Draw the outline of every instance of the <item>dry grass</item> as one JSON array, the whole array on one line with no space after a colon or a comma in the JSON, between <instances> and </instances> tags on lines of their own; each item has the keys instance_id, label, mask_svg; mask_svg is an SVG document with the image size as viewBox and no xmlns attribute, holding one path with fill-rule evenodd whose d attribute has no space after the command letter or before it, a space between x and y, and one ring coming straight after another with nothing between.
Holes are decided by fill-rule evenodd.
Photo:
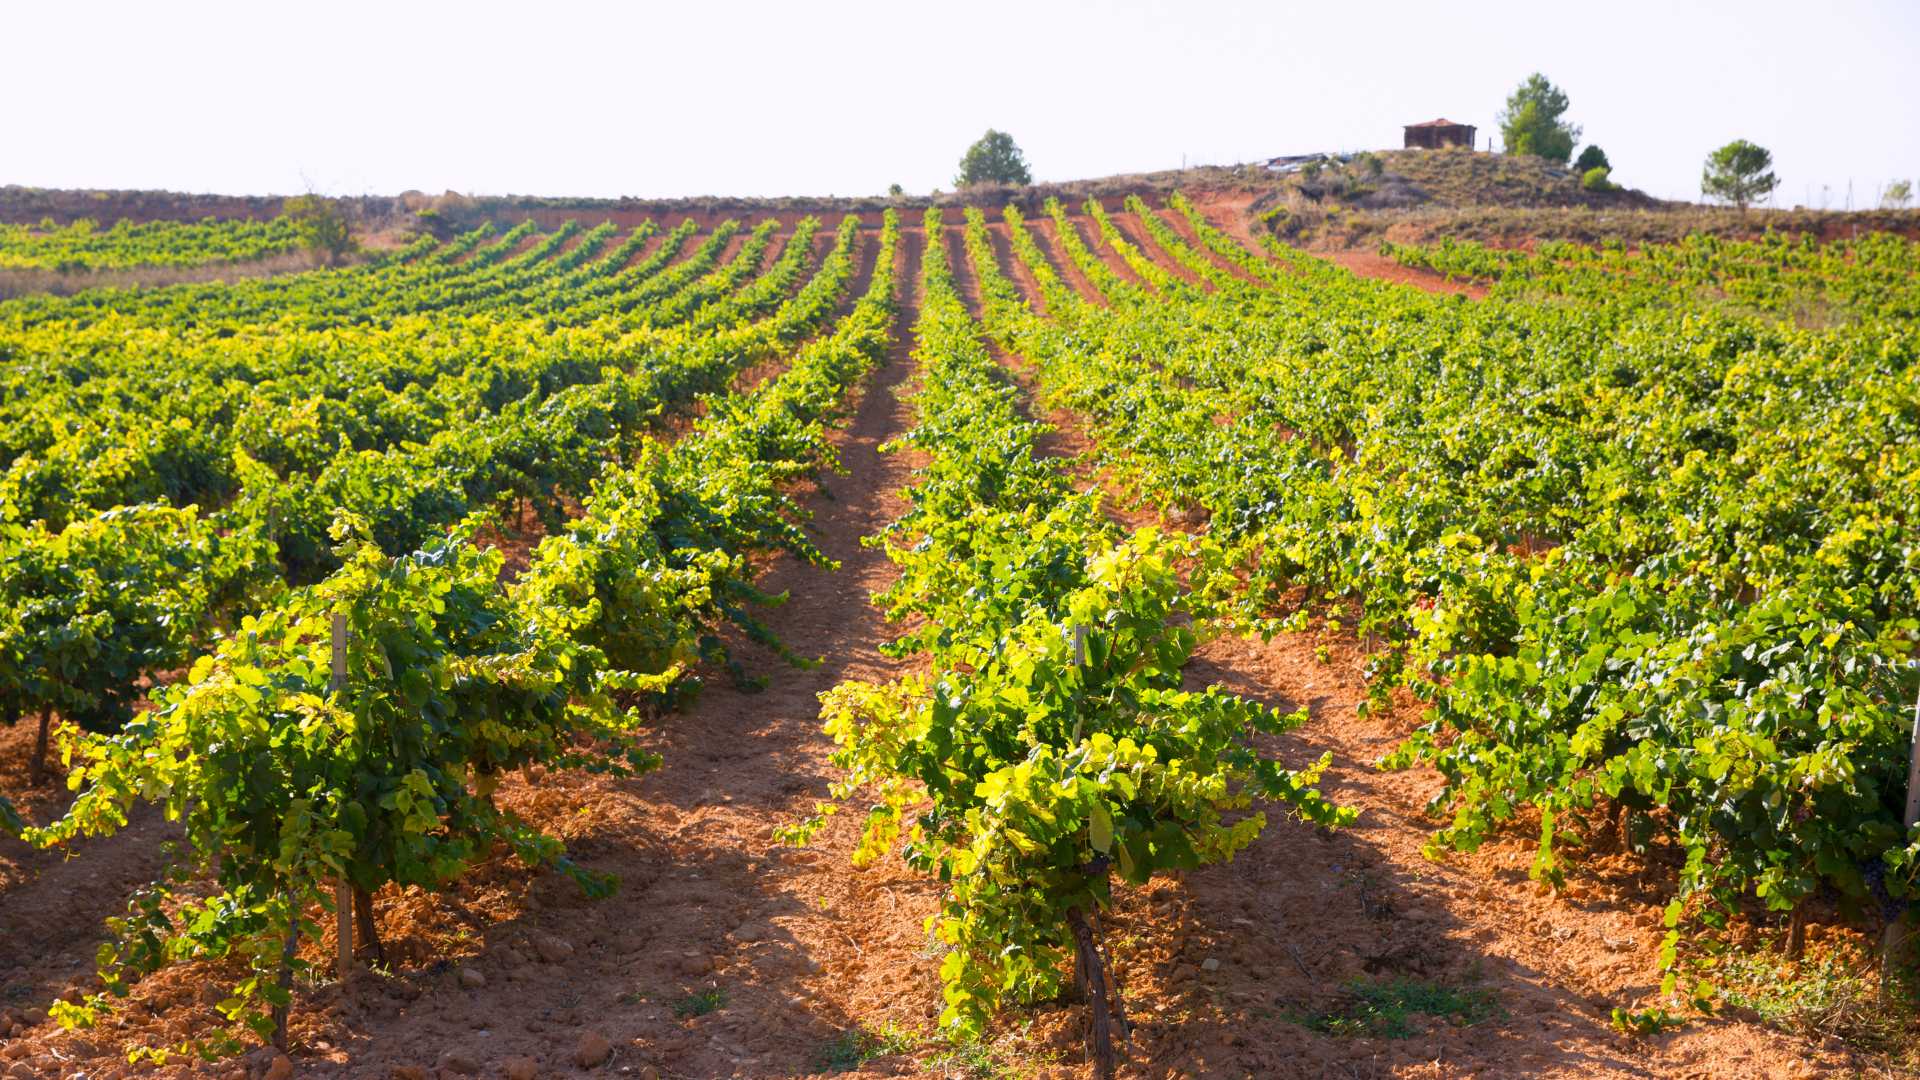
<instances>
[{"instance_id":1,"label":"dry grass","mask_svg":"<svg viewBox=\"0 0 1920 1080\"><path fill-rule=\"evenodd\" d=\"M1881 986L1878 964L1865 943L1853 935L1842 934L1812 948L1799 960L1790 959L1774 946L1729 950L1714 962L1710 974L1719 984L1725 1004L1738 1016L1751 1015L1769 1025L1811 1041L1836 1040L1866 1055L1865 1076L1912 1076L1920 1066L1920 1035L1914 1018L1915 994L1910 975Z\"/></svg>"},{"instance_id":2,"label":"dry grass","mask_svg":"<svg viewBox=\"0 0 1920 1080\"><path fill-rule=\"evenodd\" d=\"M934 206L999 208L1011 203L1037 207L1052 196L1074 205L1090 197L1117 199L1133 193L1149 197L1179 190L1232 189L1258 193L1279 190L1284 180L1257 164L1228 167L1209 166L1024 186L983 184L932 194L853 196L798 196L773 198L710 196L665 199L538 197L525 196L475 197L449 195L429 198L412 193L401 198L404 205L435 208L448 220L459 226L504 214L512 221L523 211L565 211L588 215L599 213L642 213L668 221L683 215L744 215L797 213L878 213L890 207L905 213Z\"/></svg>"},{"instance_id":3,"label":"dry grass","mask_svg":"<svg viewBox=\"0 0 1920 1080\"><path fill-rule=\"evenodd\" d=\"M1450 149L1389 151L1380 154L1387 175L1398 178L1418 191L1421 203L1445 206L1636 208L1650 209L1670 205L1636 190L1589 191L1580 186L1581 174L1538 158ZM1361 205L1371 207L1377 205L1362 199Z\"/></svg>"},{"instance_id":4,"label":"dry grass","mask_svg":"<svg viewBox=\"0 0 1920 1080\"><path fill-rule=\"evenodd\" d=\"M1381 210L1341 207L1281 207L1268 211L1266 219L1280 238L1309 248L1333 250L1376 247L1380 242L1423 243L1445 236L1505 247L1523 247L1540 240L1561 240L1592 244L1614 239L1631 245L1674 242L1694 232L1749 240L1770 231L1814 235L1827 241L1870 231L1888 231L1912 237L1920 236L1920 211L1878 211L1738 210L1671 202L1657 208L1538 207L1517 206L1430 206Z\"/></svg>"},{"instance_id":5,"label":"dry grass","mask_svg":"<svg viewBox=\"0 0 1920 1080\"><path fill-rule=\"evenodd\" d=\"M0 221L32 225L47 219L62 225L86 217L104 225L121 220L144 222L160 220L195 221L207 218L268 220L281 214L283 199L279 196L215 195L153 190L52 189L13 185L0 185ZM364 196L334 198L357 228L373 229L411 216L405 196Z\"/></svg>"}]
</instances>

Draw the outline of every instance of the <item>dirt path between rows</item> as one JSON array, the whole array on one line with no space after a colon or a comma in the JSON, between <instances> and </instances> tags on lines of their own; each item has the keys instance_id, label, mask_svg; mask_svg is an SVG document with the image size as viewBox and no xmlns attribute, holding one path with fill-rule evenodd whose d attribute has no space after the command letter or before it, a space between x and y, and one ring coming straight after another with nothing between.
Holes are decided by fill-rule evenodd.
<instances>
[{"instance_id":1,"label":"dirt path between rows","mask_svg":"<svg viewBox=\"0 0 1920 1080\"><path fill-rule=\"evenodd\" d=\"M1477 282L1448 279L1445 275L1423 268L1405 266L1372 250L1353 249L1333 252L1315 252L1311 254L1347 269L1358 276L1408 285L1431 293L1464 295L1474 299L1484 298L1488 290ZM1245 210L1245 199L1214 193L1201 192L1190 196L1190 200L1209 222L1225 231L1249 251L1259 254L1263 252ZM1191 234L1191 226L1181 215L1166 213L1165 218L1198 250L1205 250ZM1245 271L1209 253L1210 257L1245 277Z\"/></svg>"},{"instance_id":2,"label":"dirt path between rows","mask_svg":"<svg viewBox=\"0 0 1920 1080\"><path fill-rule=\"evenodd\" d=\"M1073 460L1071 468L1079 479L1092 483L1094 475L1091 461L1086 457L1093 446L1066 412L1046 409L1038 400L1036 371L1030 361L1007 352L997 341L983 333L980 339L994 359L1020 387L1026 399L1024 412L1029 416L1051 426L1039 434L1035 447L1037 456ZM956 285L969 311L977 321L984 316L979 281L964 244L962 228L946 229L950 244L950 263ZM1013 257L1003 222L988 225L988 237L1000 272L1014 279L1030 305L1043 305L1033 278Z\"/></svg>"},{"instance_id":3,"label":"dirt path between rows","mask_svg":"<svg viewBox=\"0 0 1920 1080\"><path fill-rule=\"evenodd\" d=\"M1002 274L1014 282L1032 311L1044 317L1047 313L1047 303L1036 279L1025 263L1016 257L1013 251L1008 225L1003 221L989 224L988 235L995 257L996 265Z\"/></svg>"},{"instance_id":4,"label":"dirt path between rows","mask_svg":"<svg viewBox=\"0 0 1920 1080\"><path fill-rule=\"evenodd\" d=\"M1189 201L1207 221L1226 232L1250 252L1260 253L1262 249L1253 232L1252 220L1246 211L1248 203L1245 195L1204 191L1188 192Z\"/></svg>"},{"instance_id":5,"label":"dirt path between rows","mask_svg":"<svg viewBox=\"0 0 1920 1080\"><path fill-rule=\"evenodd\" d=\"M0 1007L41 1008L63 991L91 977L103 919L121 909L132 889L153 879L163 865L161 844L179 839L180 831L153 813L138 813L129 828L107 838L79 842L76 855L35 849L8 835L0 834L0 979ZM10 728L0 728L0 791L8 794L24 818L43 825L63 812L72 796L57 781L35 788L28 785L28 767L36 724L28 718Z\"/></svg>"},{"instance_id":6,"label":"dirt path between rows","mask_svg":"<svg viewBox=\"0 0 1920 1080\"><path fill-rule=\"evenodd\" d=\"M610 276L652 257L667 241L671 227L656 227L652 234L643 240L636 250L616 264L610 263L603 268L602 275ZM603 263L616 250L630 239L631 230L623 230L612 237L607 254L594 261Z\"/></svg>"},{"instance_id":7,"label":"dirt path between rows","mask_svg":"<svg viewBox=\"0 0 1920 1080\"><path fill-rule=\"evenodd\" d=\"M1031 220L1035 240L1042 253L1059 278L1082 296L1101 306L1107 306L1108 301L1079 267L1067 255L1058 235L1054 221L1049 217L1038 217Z\"/></svg>"}]
</instances>

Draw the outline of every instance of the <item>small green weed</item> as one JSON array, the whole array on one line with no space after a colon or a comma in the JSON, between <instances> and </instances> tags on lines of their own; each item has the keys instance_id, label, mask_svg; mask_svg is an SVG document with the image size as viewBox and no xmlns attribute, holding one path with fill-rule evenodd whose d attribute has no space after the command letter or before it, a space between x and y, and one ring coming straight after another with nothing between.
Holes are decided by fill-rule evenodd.
<instances>
[{"instance_id":1,"label":"small green weed","mask_svg":"<svg viewBox=\"0 0 1920 1080\"><path fill-rule=\"evenodd\" d=\"M944 1048L930 1058L927 1063L932 1070L947 1076L965 1077L969 1080L989 1080L1000 1075L1000 1067L987 1043L981 1040L948 1041Z\"/></svg>"},{"instance_id":2,"label":"small green weed","mask_svg":"<svg viewBox=\"0 0 1920 1080\"><path fill-rule=\"evenodd\" d=\"M1465 1026L1481 1022L1499 1013L1496 995L1490 989L1450 987L1407 977L1372 982L1362 981L1349 984L1347 991L1353 1001L1342 1009L1325 1012L1299 1022L1312 1029L1339 1036L1396 1039L1413 1036L1411 1017L1417 1014L1450 1021Z\"/></svg>"},{"instance_id":3,"label":"small green weed","mask_svg":"<svg viewBox=\"0 0 1920 1080\"><path fill-rule=\"evenodd\" d=\"M889 1024L874 1031L863 1027L849 1029L824 1047L816 1057L816 1065L821 1071L838 1073L855 1070L875 1058L912 1052L920 1045L921 1039L917 1034Z\"/></svg>"},{"instance_id":4,"label":"small green weed","mask_svg":"<svg viewBox=\"0 0 1920 1080\"><path fill-rule=\"evenodd\" d=\"M689 994L675 1003L672 1008L674 1015L682 1019L706 1015L725 1006L729 997L724 988L714 987Z\"/></svg>"},{"instance_id":5,"label":"small green weed","mask_svg":"<svg viewBox=\"0 0 1920 1080\"><path fill-rule=\"evenodd\" d=\"M1685 1019L1662 1008L1637 1011L1616 1007L1611 1010L1611 1023L1615 1030L1625 1034L1641 1037L1649 1036L1682 1026Z\"/></svg>"}]
</instances>

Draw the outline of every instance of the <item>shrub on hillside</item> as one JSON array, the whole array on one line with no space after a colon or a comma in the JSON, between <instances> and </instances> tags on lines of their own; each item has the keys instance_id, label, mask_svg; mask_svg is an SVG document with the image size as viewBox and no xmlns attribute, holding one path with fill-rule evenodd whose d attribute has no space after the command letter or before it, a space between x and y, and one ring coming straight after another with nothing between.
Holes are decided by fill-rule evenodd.
<instances>
[{"instance_id":1,"label":"shrub on hillside","mask_svg":"<svg viewBox=\"0 0 1920 1080\"><path fill-rule=\"evenodd\" d=\"M1581 185L1584 190L1591 192L1609 192L1617 189L1610 179L1610 169L1605 166L1597 166L1586 169L1582 174Z\"/></svg>"},{"instance_id":2,"label":"shrub on hillside","mask_svg":"<svg viewBox=\"0 0 1920 1080\"><path fill-rule=\"evenodd\" d=\"M305 247L318 258L331 264L354 248L349 224L340 203L318 195L308 194L287 199L283 205L283 213L295 223Z\"/></svg>"}]
</instances>

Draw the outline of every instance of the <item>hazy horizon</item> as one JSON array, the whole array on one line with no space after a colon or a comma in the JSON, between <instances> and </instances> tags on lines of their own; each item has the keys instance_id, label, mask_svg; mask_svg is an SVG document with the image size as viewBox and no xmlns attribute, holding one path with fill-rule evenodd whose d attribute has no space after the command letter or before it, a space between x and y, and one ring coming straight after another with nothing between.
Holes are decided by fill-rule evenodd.
<instances>
[{"instance_id":1,"label":"hazy horizon","mask_svg":"<svg viewBox=\"0 0 1920 1080\"><path fill-rule=\"evenodd\" d=\"M1576 13L1517 3L1478 5L1471 14L1400 2L1359 9L1240 3L987 4L925 10L861 1L806 8L745 0L699 6L373 5L358 1L288 14L265 6L78 4L13 10L16 45L0 87L18 105L0 119L0 183L42 187L159 189L230 194L395 194L407 190L555 196L849 196L949 188L960 152L988 126L1013 133L1043 182L1258 160L1282 154L1398 147L1403 124L1443 117L1477 125L1484 150L1507 93L1539 69L1571 96L1570 119L1611 156L1617 181L1664 198L1698 199L1700 163L1711 148L1744 137L1772 149L1781 183L1772 204L1826 206L1872 206L1889 180L1920 179L1920 100L1910 77L1920 49L1920 5L1868 0L1835 4L1819 20L1787 5L1622 3Z\"/></svg>"}]
</instances>

